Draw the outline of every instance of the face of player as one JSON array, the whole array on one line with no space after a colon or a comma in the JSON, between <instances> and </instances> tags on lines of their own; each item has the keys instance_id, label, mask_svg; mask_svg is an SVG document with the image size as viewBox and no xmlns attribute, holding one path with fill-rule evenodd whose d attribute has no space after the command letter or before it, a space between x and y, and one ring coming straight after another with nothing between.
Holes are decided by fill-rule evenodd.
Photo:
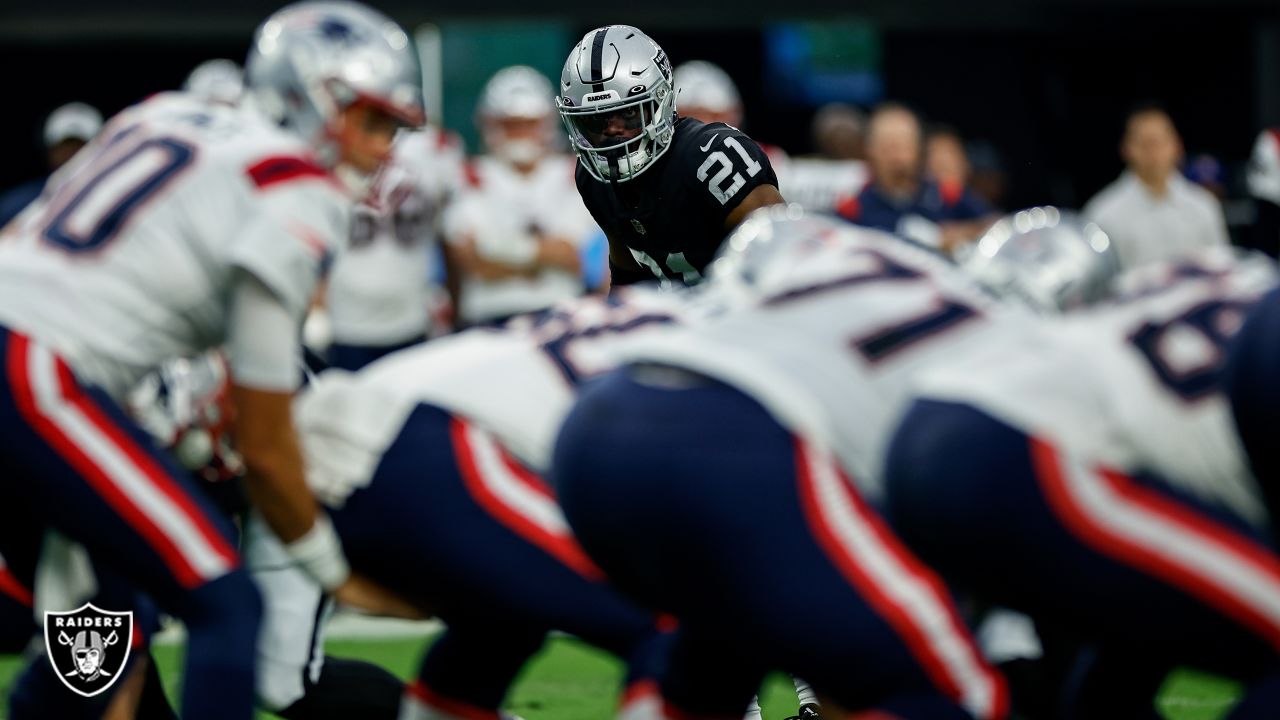
<instances>
[{"instance_id":1,"label":"face of player","mask_svg":"<svg viewBox=\"0 0 1280 720\"><path fill-rule=\"evenodd\" d=\"M575 119L586 138L596 147L609 147L636 138L642 133L644 124L644 113L640 105L631 105L609 113L579 116Z\"/></svg>"},{"instance_id":2,"label":"face of player","mask_svg":"<svg viewBox=\"0 0 1280 720\"><path fill-rule=\"evenodd\" d=\"M1150 112L1137 115L1129 121L1122 151L1127 164L1139 177L1150 182L1162 182L1174 172L1182 154L1181 142L1170 119L1163 112Z\"/></svg>"},{"instance_id":3,"label":"face of player","mask_svg":"<svg viewBox=\"0 0 1280 720\"><path fill-rule=\"evenodd\" d=\"M390 158L392 146L396 134L402 123L389 112L370 104L357 102L344 109L340 115L334 133L341 149L341 162L364 174L372 174Z\"/></svg>"},{"instance_id":4,"label":"face of player","mask_svg":"<svg viewBox=\"0 0 1280 720\"><path fill-rule=\"evenodd\" d=\"M62 141L48 149L48 164L51 171L56 170L70 160L87 143L83 140L71 138Z\"/></svg>"},{"instance_id":5,"label":"face of player","mask_svg":"<svg viewBox=\"0 0 1280 720\"><path fill-rule=\"evenodd\" d=\"M492 153L506 161L520 168L530 168L536 165L549 149L548 143L552 128L550 116L525 118L519 117L506 117L489 120L486 126L486 144Z\"/></svg>"}]
</instances>

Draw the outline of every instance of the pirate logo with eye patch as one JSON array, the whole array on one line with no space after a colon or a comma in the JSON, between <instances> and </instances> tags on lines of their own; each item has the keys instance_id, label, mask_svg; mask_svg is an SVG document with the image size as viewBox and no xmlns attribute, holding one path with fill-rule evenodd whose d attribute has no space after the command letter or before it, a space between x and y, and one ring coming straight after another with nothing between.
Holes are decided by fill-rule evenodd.
<instances>
[{"instance_id":1,"label":"pirate logo with eye patch","mask_svg":"<svg viewBox=\"0 0 1280 720\"><path fill-rule=\"evenodd\" d=\"M115 683L128 660L133 632L133 611L119 612L105 611L87 602L84 606L69 612L45 612L44 626L47 654L56 674L69 689L85 697L92 697L105 691Z\"/></svg>"}]
</instances>

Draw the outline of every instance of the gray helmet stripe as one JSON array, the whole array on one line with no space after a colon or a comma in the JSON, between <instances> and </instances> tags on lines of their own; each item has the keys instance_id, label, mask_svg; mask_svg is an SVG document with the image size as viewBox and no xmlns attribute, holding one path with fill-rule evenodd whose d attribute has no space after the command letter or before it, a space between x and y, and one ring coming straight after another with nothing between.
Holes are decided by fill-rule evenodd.
<instances>
[{"instance_id":1,"label":"gray helmet stripe","mask_svg":"<svg viewBox=\"0 0 1280 720\"><path fill-rule=\"evenodd\" d=\"M602 67L603 59L604 42L609 29L610 28L606 27L598 31L593 39L591 63L592 81L592 86L593 92L600 92L604 90L604 80Z\"/></svg>"}]
</instances>

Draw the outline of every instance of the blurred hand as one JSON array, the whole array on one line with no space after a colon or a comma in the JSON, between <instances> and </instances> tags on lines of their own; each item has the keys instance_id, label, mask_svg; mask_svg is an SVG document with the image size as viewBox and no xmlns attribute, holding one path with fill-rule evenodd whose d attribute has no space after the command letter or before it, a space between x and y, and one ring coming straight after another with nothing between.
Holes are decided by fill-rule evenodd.
<instances>
[{"instance_id":1,"label":"blurred hand","mask_svg":"<svg viewBox=\"0 0 1280 720\"><path fill-rule=\"evenodd\" d=\"M334 590L333 596L338 603L362 610L373 615L415 620L425 619L429 616L411 603L391 591L356 573L352 573L344 583Z\"/></svg>"},{"instance_id":2,"label":"blurred hand","mask_svg":"<svg viewBox=\"0 0 1280 720\"><path fill-rule=\"evenodd\" d=\"M580 269L578 250L574 244L561 237L542 235L539 240L539 247L537 259L537 265L544 267L552 267L562 269L572 273L578 273Z\"/></svg>"}]
</instances>

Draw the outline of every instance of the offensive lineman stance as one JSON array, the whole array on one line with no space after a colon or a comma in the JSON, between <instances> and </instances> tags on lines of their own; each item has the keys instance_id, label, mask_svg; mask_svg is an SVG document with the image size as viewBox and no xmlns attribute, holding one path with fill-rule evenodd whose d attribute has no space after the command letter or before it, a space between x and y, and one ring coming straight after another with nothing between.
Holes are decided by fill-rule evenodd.
<instances>
[{"instance_id":1,"label":"offensive lineman stance","mask_svg":"<svg viewBox=\"0 0 1280 720\"><path fill-rule=\"evenodd\" d=\"M1237 259L1227 250L1215 250L1186 261L1144 267L1122 278L1115 302L1031 331L994 336L985 350L947 366L931 368L919 379L918 398L896 432L887 464L888 516L905 541L959 590L1032 616L1049 652L1075 657L1074 680L1046 702L1067 718L1156 718L1153 699L1160 684L1174 666L1186 664L1237 677L1250 685L1231 718L1274 717L1280 656L1280 574L1268 475L1249 472L1265 467L1267 451L1249 441L1263 425L1252 420L1275 417L1272 391L1275 294L1258 299L1278 282L1273 265L1260 257ZM1250 333L1238 330L1251 310ZM1276 425L1265 425L1269 449Z\"/></svg>"},{"instance_id":2,"label":"offensive lineman stance","mask_svg":"<svg viewBox=\"0 0 1280 720\"><path fill-rule=\"evenodd\" d=\"M631 663L633 679L646 676L660 651L655 616L632 605L603 583L603 575L580 549L540 473L547 467L556 430L575 397L577 382L609 366L606 348L620 336L672 321L680 298L664 293L623 294L627 297L589 297L542 314L517 318L503 328L479 328L392 354L357 373L326 371L297 401L298 424L313 492L328 506L353 566L449 624L446 632L430 648L401 705L401 718L416 720L467 720L502 717L498 710L515 675L553 629L566 631Z\"/></svg>"},{"instance_id":3,"label":"offensive lineman stance","mask_svg":"<svg viewBox=\"0 0 1280 720\"><path fill-rule=\"evenodd\" d=\"M50 182L44 195L10 224L0 251L0 352L6 359L5 381L0 384L0 455L12 471L0 485L6 557L34 554L46 527L53 527L86 546L94 558L127 578L187 624L189 639L183 697L184 718L250 718L253 704L253 653L260 613L259 599L231 543L231 527L191 488L189 478L120 409L123 394L145 373L168 359L225 343L229 348L240 450L250 470L250 493L293 559L325 587L370 605L386 597L350 575L333 530L306 491L288 407L296 380L297 329L324 256L337 246L346 228L349 199L334 177L359 185L383 160L397 126L422 120L418 73L406 36L394 23L356 3L296 4L272 16L260 28L248 65L257 108L242 113L177 94L162 94L120 114ZM39 657L11 698L14 718L97 716L102 710L59 687ZM381 58L378 72L366 73L369 54Z\"/></svg>"},{"instance_id":4,"label":"offensive lineman stance","mask_svg":"<svg viewBox=\"0 0 1280 720\"><path fill-rule=\"evenodd\" d=\"M627 345L624 357L635 363L597 380L583 392L557 441L552 477L567 518L583 546L617 586L644 604L674 614L681 624L659 687L648 687L644 718L723 718L741 715L766 672L778 669L803 677L821 694L848 710L876 710L912 718L1002 718L1008 702L1003 680L982 659L944 586L888 530L878 514L881 451L905 398L906 379L914 369L982 341L994 325L1019 319L1005 314L944 261L893 237L776 207L749 217L729 239L713 270L705 301L722 311Z\"/></svg>"}]
</instances>

